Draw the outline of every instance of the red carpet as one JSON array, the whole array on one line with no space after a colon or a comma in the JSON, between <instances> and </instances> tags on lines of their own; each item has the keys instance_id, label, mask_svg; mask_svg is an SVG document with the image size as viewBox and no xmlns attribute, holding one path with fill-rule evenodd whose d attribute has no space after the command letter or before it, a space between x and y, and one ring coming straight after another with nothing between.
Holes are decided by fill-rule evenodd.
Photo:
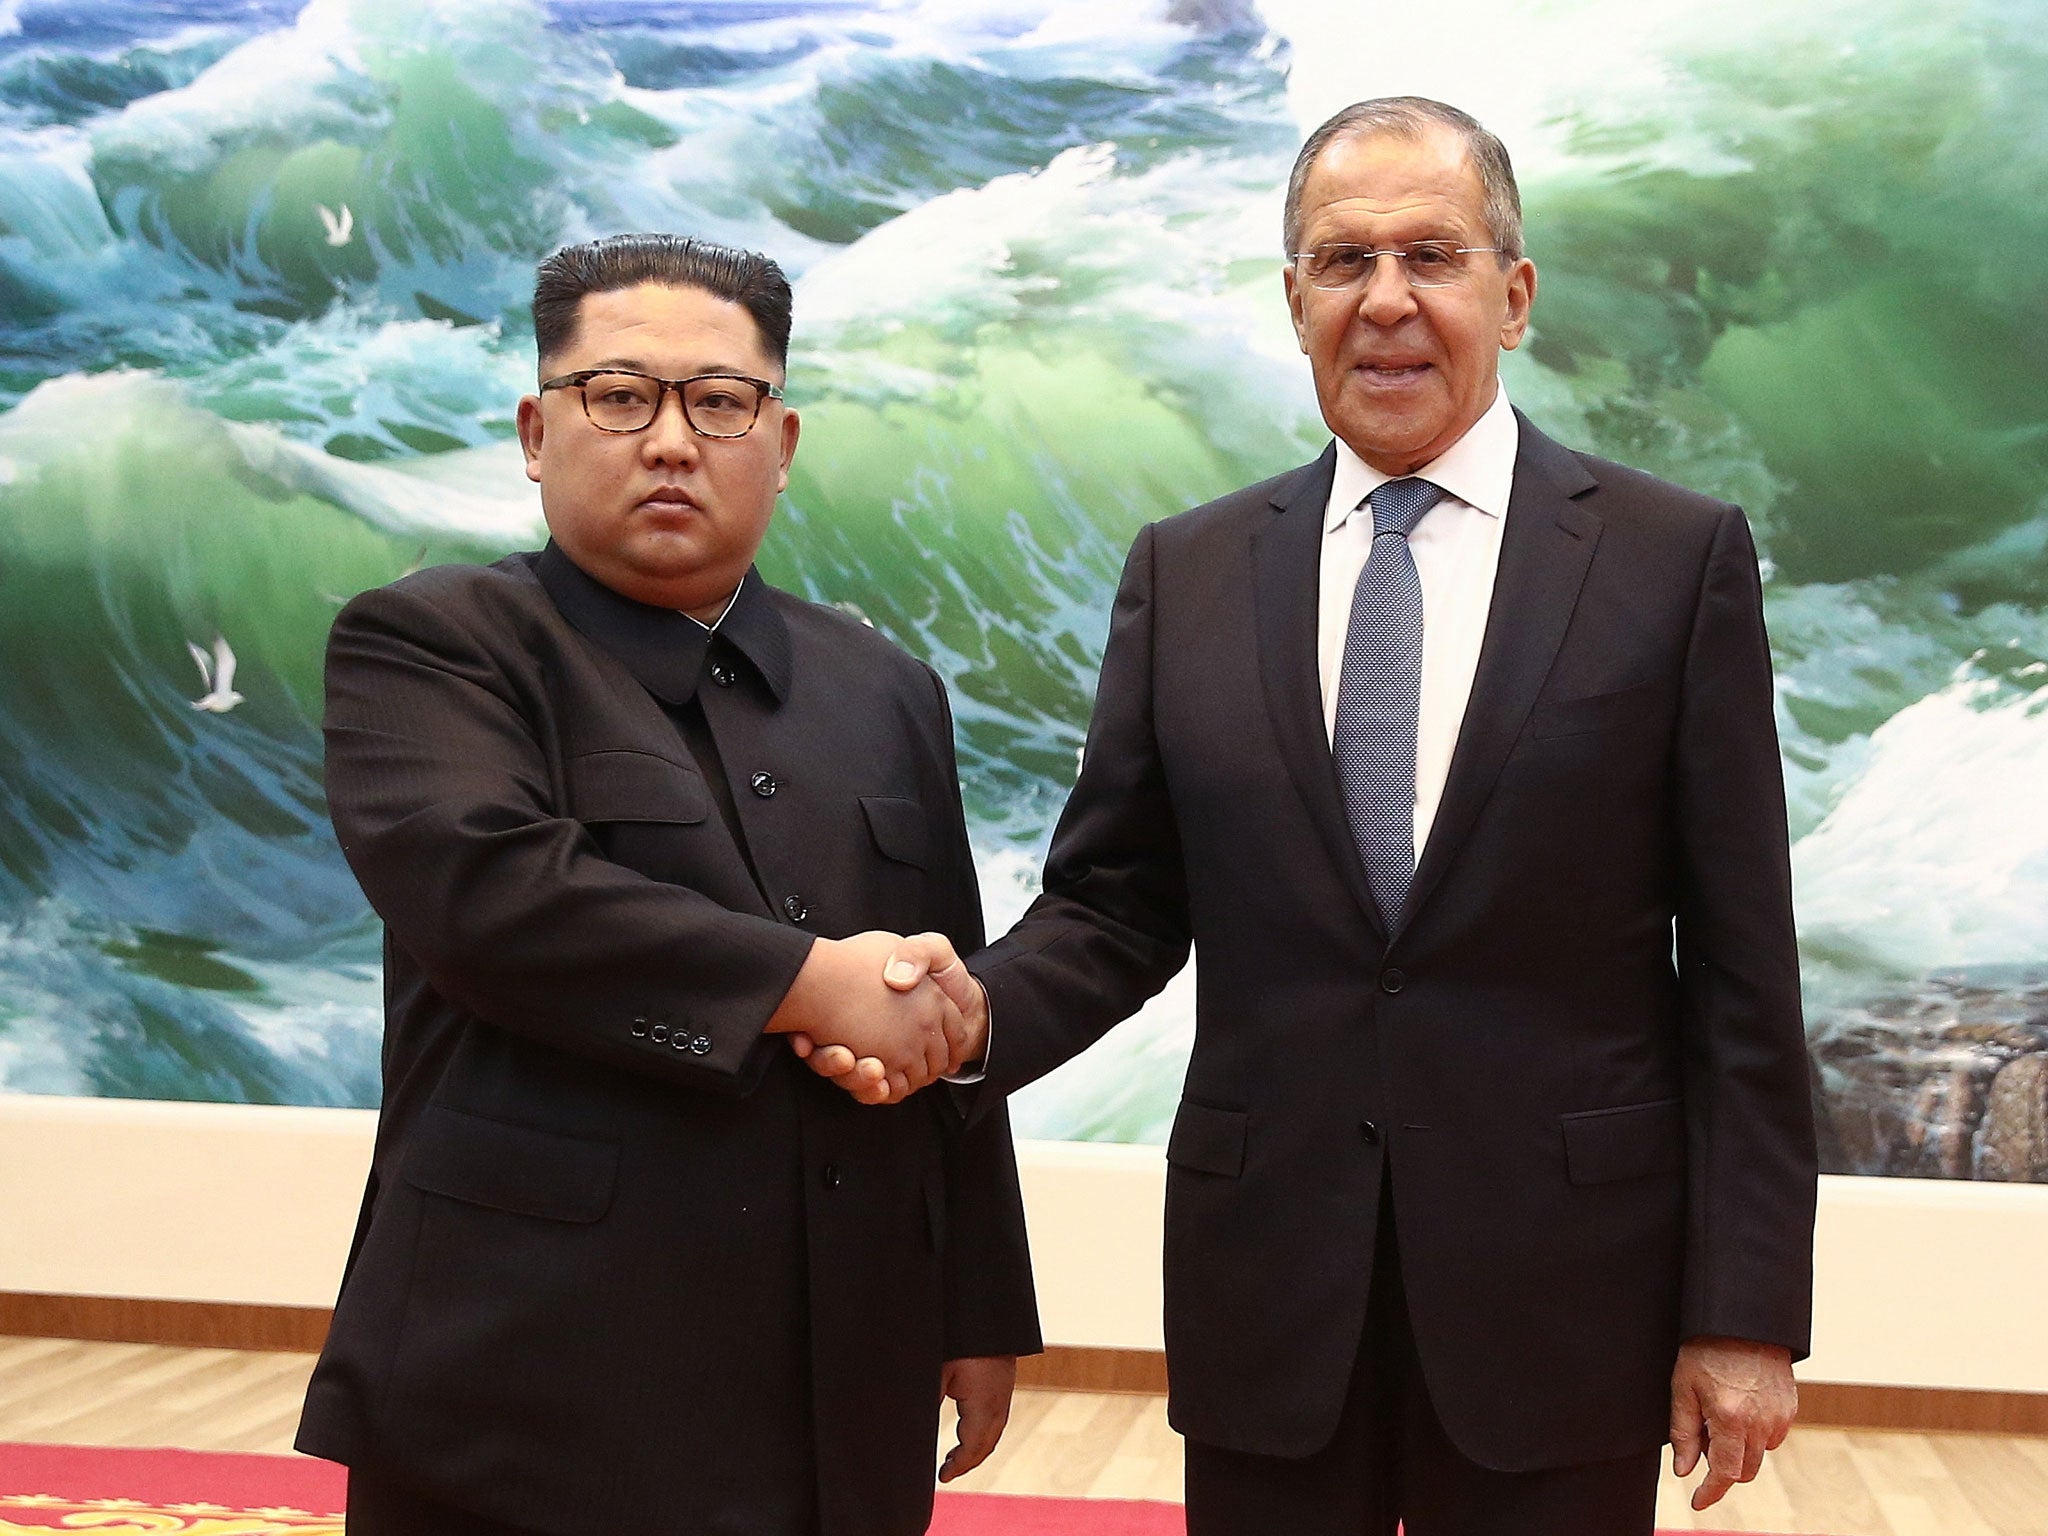
<instances>
[{"instance_id":1,"label":"red carpet","mask_svg":"<svg viewBox=\"0 0 2048 1536\"><path fill-rule=\"evenodd\" d=\"M340 1516L346 1476L338 1466L305 1458L83 1447L0 1444L0 1536L34 1536L89 1530L97 1536L344 1536ZM931 1536L1184 1536L1181 1509L1173 1503L1028 1497L941 1492Z\"/></svg>"}]
</instances>

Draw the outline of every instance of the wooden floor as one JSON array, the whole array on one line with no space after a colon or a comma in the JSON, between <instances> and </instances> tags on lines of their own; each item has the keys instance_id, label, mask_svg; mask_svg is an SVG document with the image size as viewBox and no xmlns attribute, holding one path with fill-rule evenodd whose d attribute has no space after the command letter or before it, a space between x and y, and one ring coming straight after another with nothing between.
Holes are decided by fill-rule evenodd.
<instances>
[{"instance_id":1,"label":"wooden floor","mask_svg":"<svg viewBox=\"0 0 2048 1536\"><path fill-rule=\"evenodd\" d=\"M1773 1458L1761 1478L1701 1517L1692 1515L1680 1486L1668 1478L1660 1494L1660 1525L1678 1530L1763 1531L1823 1536L2048 1536L2048 1437L1804 1428ZM287 1452L312 1359L304 1355L0 1337L0 1440L265 1452ZM1009 1433L990 1463L957 1486L1000 1492L1175 1500L1180 1491L1180 1448L1158 1398L1028 1390L1018 1396Z\"/></svg>"}]
</instances>

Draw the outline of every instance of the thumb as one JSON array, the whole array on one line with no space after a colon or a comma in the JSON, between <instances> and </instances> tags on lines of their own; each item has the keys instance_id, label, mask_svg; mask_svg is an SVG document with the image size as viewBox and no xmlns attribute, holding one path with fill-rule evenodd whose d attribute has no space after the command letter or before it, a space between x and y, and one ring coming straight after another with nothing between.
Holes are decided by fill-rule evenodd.
<instances>
[{"instance_id":1,"label":"thumb","mask_svg":"<svg viewBox=\"0 0 2048 1536\"><path fill-rule=\"evenodd\" d=\"M884 966L883 977L888 986L899 991L913 991L927 975L944 970L957 962L957 956L949 940L942 934L928 932L899 939Z\"/></svg>"},{"instance_id":2,"label":"thumb","mask_svg":"<svg viewBox=\"0 0 2048 1536\"><path fill-rule=\"evenodd\" d=\"M1674 1391L1669 1428L1673 1455L1673 1473L1682 1478L1690 1475L1701 1457L1703 1421L1695 1397L1689 1390Z\"/></svg>"}]
</instances>

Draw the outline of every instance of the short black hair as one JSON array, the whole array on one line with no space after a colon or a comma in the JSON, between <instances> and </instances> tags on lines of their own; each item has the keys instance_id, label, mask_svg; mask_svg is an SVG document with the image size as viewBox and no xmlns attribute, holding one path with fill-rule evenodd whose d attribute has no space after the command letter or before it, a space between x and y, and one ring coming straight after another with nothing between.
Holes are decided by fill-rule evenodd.
<instances>
[{"instance_id":1,"label":"short black hair","mask_svg":"<svg viewBox=\"0 0 2048 1536\"><path fill-rule=\"evenodd\" d=\"M635 233L612 236L563 247L538 264L532 309L538 356L543 365L570 345L577 331L580 301L589 294L616 291L649 283L695 288L744 308L754 320L765 350L785 369L792 321L792 295L789 281L776 262L761 254L688 237L657 233Z\"/></svg>"},{"instance_id":2,"label":"short black hair","mask_svg":"<svg viewBox=\"0 0 2048 1536\"><path fill-rule=\"evenodd\" d=\"M1310 134L1297 156L1287 186L1283 214L1283 241L1289 261L1300 250L1302 189L1317 159L1330 144L1341 138L1364 138L1379 134L1417 140L1432 127L1448 128L1461 138L1482 186L1482 216L1505 264L1523 256L1522 210L1514 172L1505 145L1467 112L1430 98L1406 96L1379 98L1353 104L1335 113Z\"/></svg>"}]
</instances>

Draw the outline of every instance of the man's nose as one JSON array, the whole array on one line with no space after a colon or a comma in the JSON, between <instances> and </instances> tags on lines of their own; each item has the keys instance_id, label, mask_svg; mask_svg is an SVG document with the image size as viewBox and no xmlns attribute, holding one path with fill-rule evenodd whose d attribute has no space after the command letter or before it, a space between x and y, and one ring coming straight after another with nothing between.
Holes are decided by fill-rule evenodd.
<instances>
[{"instance_id":1,"label":"man's nose","mask_svg":"<svg viewBox=\"0 0 2048 1536\"><path fill-rule=\"evenodd\" d=\"M686 466L694 464L700 453L700 440L687 421L679 391L669 388L664 393L653 420L641 435L643 458L653 464Z\"/></svg>"},{"instance_id":2,"label":"man's nose","mask_svg":"<svg viewBox=\"0 0 2048 1536\"><path fill-rule=\"evenodd\" d=\"M1391 325L1415 312L1417 307L1404 262L1398 255L1384 251L1377 254L1360 290L1359 309L1361 316L1376 325Z\"/></svg>"}]
</instances>

